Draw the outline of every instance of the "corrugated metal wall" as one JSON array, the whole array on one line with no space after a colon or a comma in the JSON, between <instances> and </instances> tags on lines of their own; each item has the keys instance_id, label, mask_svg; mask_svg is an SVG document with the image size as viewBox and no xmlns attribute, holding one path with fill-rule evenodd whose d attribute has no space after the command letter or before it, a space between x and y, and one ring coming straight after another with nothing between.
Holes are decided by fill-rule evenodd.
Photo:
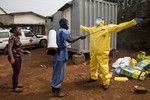
<instances>
[{"instance_id":1,"label":"corrugated metal wall","mask_svg":"<svg viewBox=\"0 0 150 100\"><path fill-rule=\"evenodd\" d=\"M90 27L94 26L95 20L98 17L103 17L106 25L112 23L117 23L117 4L107 2L99 0L73 0L72 13L72 36L76 36L82 34L88 34L84 32L80 30L79 31L79 26L82 25ZM83 41L81 40L72 45L72 49L78 52L82 52L85 53L89 51L89 38L87 38ZM113 34L111 39L111 48L116 48L116 34Z\"/></svg>"},{"instance_id":2,"label":"corrugated metal wall","mask_svg":"<svg viewBox=\"0 0 150 100\"><path fill-rule=\"evenodd\" d=\"M82 25L90 27L94 26L95 20L98 17L103 17L105 22L105 24L113 23L117 23L117 4L107 2L99 0L73 0L72 2L72 6L70 12L71 10L71 19L67 19L71 21L71 34L72 36L76 36L86 34L88 34L80 30L80 25ZM80 40L77 42L73 43L70 50L75 52L78 53L88 53L89 51L89 38L84 39L86 40ZM59 27L58 23L59 19L63 17L63 12L65 12L65 9L61 14L59 10L54 16L53 24L54 28L54 29L58 29ZM112 37L111 44L111 48L116 48L116 34L113 34ZM69 18L68 16L67 18Z\"/></svg>"}]
</instances>

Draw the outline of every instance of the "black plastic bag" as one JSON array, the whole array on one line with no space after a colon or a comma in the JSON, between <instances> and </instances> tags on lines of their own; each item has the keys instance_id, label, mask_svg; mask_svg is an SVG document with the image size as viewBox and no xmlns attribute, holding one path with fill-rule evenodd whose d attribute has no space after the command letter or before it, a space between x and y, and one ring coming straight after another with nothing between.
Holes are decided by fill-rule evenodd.
<instances>
[{"instance_id":1,"label":"black plastic bag","mask_svg":"<svg viewBox=\"0 0 150 100\"><path fill-rule=\"evenodd\" d=\"M48 48L47 53L47 55L56 55L54 54L58 53L59 49L58 51L58 48Z\"/></svg>"}]
</instances>

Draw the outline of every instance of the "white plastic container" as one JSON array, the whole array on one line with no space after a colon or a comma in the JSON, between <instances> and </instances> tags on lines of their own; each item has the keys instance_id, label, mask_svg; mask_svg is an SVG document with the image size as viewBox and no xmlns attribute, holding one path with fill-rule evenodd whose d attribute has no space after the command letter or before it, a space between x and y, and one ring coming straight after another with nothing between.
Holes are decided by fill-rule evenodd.
<instances>
[{"instance_id":1,"label":"white plastic container","mask_svg":"<svg viewBox=\"0 0 150 100\"><path fill-rule=\"evenodd\" d=\"M58 48L56 41L56 31L54 30L50 30L48 36L48 44L47 48Z\"/></svg>"}]
</instances>

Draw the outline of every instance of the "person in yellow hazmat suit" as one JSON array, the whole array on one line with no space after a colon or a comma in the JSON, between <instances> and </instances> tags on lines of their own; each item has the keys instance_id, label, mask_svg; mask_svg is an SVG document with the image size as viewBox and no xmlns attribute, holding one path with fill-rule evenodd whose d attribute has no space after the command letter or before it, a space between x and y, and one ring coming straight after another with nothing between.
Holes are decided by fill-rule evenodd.
<instances>
[{"instance_id":1,"label":"person in yellow hazmat suit","mask_svg":"<svg viewBox=\"0 0 150 100\"><path fill-rule=\"evenodd\" d=\"M142 21L142 19L140 18L136 18L130 21L118 24L119 25L113 24L105 25L104 27L104 22L103 18L99 17L98 16L95 23L96 25L92 27L86 27L81 25L80 28L82 30L88 33L89 33L90 37L90 71L91 77L90 75L90 80L87 81L89 82L93 82L97 80L98 78L98 70L99 68L101 72L100 77L102 80L102 86L104 90L107 90L109 88L110 82L111 74L109 74L109 69L108 65L109 59L110 46L110 42L111 34L114 33L119 32L123 30L133 26Z\"/></svg>"}]
</instances>

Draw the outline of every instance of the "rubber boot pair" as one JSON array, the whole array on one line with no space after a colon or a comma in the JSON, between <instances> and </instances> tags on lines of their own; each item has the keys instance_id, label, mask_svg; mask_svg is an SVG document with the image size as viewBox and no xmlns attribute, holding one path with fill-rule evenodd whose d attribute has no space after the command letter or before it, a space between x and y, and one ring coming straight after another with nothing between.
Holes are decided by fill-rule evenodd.
<instances>
[{"instance_id":1,"label":"rubber boot pair","mask_svg":"<svg viewBox=\"0 0 150 100\"><path fill-rule=\"evenodd\" d=\"M62 89L60 88L53 88L52 86L52 90L53 96L58 97L64 97L66 95L60 91Z\"/></svg>"},{"instance_id":2,"label":"rubber boot pair","mask_svg":"<svg viewBox=\"0 0 150 100\"><path fill-rule=\"evenodd\" d=\"M102 85L103 90L108 90L109 86L110 85Z\"/></svg>"},{"instance_id":3,"label":"rubber boot pair","mask_svg":"<svg viewBox=\"0 0 150 100\"><path fill-rule=\"evenodd\" d=\"M90 83L98 81L91 78L88 80L87 79L87 83Z\"/></svg>"}]
</instances>

